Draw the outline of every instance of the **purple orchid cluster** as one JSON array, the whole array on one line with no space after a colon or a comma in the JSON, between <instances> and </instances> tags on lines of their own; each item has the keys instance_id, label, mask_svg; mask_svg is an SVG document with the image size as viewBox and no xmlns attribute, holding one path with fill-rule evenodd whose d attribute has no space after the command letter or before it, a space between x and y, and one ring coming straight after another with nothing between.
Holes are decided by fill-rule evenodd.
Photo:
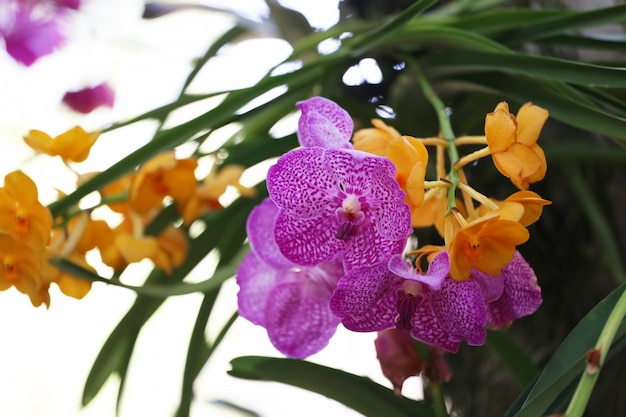
<instances>
[{"instance_id":1,"label":"purple orchid cluster","mask_svg":"<svg viewBox=\"0 0 626 417\"><path fill-rule=\"evenodd\" d=\"M250 321L266 328L271 342L281 353L294 358L304 358L324 349L340 323L351 331L368 332L397 327L408 331L415 339L450 352L457 351L462 340L472 345L483 345L487 328L504 328L516 319L534 312L542 302L534 271L518 253L497 277L474 270L468 280L458 281L451 278L448 253L443 251L433 259L426 273L418 272L402 255L412 231L410 207L405 203L405 194L395 180L396 168L389 159L353 149L351 142L353 122L346 110L326 98L315 97L297 104L302 112L298 126L298 136L301 147L287 152L270 169L267 176L268 198L251 212L247 224L251 251L237 271L239 313Z\"/></svg>"}]
</instances>

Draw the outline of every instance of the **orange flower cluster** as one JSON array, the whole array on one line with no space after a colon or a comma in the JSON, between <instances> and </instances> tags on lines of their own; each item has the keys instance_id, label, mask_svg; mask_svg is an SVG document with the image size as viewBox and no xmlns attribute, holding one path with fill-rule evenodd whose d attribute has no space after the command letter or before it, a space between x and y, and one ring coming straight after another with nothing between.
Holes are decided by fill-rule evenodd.
<instances>
[{"instance_id":1,"label":"orange flower cluster","mask_svg":"<svg viewBox=\"0 0 626 417\"><path fill-rule=\"evenodd\" d=\"M196 179L197 157L179 158L172 151L161 154L146 162L135 171L100 189L101 201L99 206L105 206L122 216L119 224L112 226L106 221L92 217L93 209L81 210L75 207L54 222L49 210L40 203L36 184L24 172L16 171L7 175L0 192L0 291L13 287L29 296L33 306L50 305L49 287L54 282L65 295L81 299L91 290L91 281L75 277L56 267L50 260L64 259L87 270L96 271L86 260L87 252L97 249L104 264L119 272L131 263L149 259L157 267L168 273L185 262L188 246L187 227L207 211L222 209L219 199L230 185L242 195L251 196L255 190L242 186L239 181L245 168L232 165L214 170L202 180ZM85 161L99 135L76 127L54 138L41 131L31 130L23 140L36 151L54 157L60 157L65 163ZM159 212L170 204L175 204L177 215L173 221L156 234L146 234L146 228ZM79 182L90 176L79 176Z\"/></svg>"},{"instance_id":2,"label":"orange flower cluster","mask_svg":"<svg viewBox=\"0 0 626 417\"><path fill-rule=\"evenodd\" d=\"M473 268L490 275L497 275L512 260L517 246L526 242L529 238L527 226L538 220L545 205L552 204L528 189L529 185L544 178L547 166L545 156L537 141L548 114L546 110L528 103L521 107L516 117L510 114L508 104L504 102L498 104L494 111L485 117L485 136L456 138L453 144L439 138L428 138L418 139L400 135L396 130L379 120L372 121L375 127L357 131L354 136L354 148L390 158L397 169L397 180L407 194L407 202L411 208L413 228L435 226L444 240L444 246L425 245L413 254L433 256L440 251L448 250L451 265L450 276L459 281L468 279ZM491 200L468 185L463 170L464 165L491 154L495 167L520 190L502 201ZM447 147L481 143L486 146L453 162L451 169L458 180L453 184L451 173L446 172L444 157ZM424 146L433 145L437 147L437 181L425 181L424 176L429 157ZM460 191L462 199L456 197L456 190Z\"/></svg>"}]
</instances>

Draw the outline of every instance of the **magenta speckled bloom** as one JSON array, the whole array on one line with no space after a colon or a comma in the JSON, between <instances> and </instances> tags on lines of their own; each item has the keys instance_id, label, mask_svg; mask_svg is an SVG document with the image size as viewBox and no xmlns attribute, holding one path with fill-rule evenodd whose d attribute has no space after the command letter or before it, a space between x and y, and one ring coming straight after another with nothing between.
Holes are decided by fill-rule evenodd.
<instances>
[{"instance_id":1,"label":"magenta speckled bloom","mask_svg":"<svg viewBox=\"0 0 626 417\"><path fill-rule=\"evenodd\" d=\"M516 252L511 262L503 268L499 276L490 276L473 269L470 279L476 280L481 287L487 308L487 327L493 329L501 329L510 326L514 320L532 314L538 309L542 302L541 290L537 282L536 276L532 268L524 259L520 253Z\"/></svg>"},{"instance_id":2,"label":"magenta speckled bloom","mask_svg":"<svg viewBox=\"0 0 626 417\"><path fill-rule=\"evenodd\" d=\"M101 83L94 86L84 88L79 90L66 92L61 101L75 111L86 114L101 106L106 107L113 107L115 96L113 89L106 83Z\"/></svg>"},{"instance_id":3,"label":"magenta speckled bloom","mask_svg":"<svg viewBox=\"0 0 626 417\"><path fill-rule=\"evenodd\" d=\"M395 167L389 160L357 151L316 147L295 149L283 155L268 171L267 184L270 197L280 209L275 225L275 239L283 255L299 265L314 265L343 257L346 270L359 266L371 265L388 260L391 255L402 251L408 235L412 232L409 208L404 201L404 193L395 180Z\"/></svg>"},{"instance_id":4,"label":"magenta speckled bloom","mask_svg":"<svg viewBox=\"0 0 626 417\"><path fill-rule=\"evenodd\" d=\"M317 146L329 148L335 148L352 149L353 145L349 142L353 131L353 121L350 115L336 103L328 99L321 97L314 97L307 100L296 103L296 106L303 112L299 120L297 133L300 144L304 147L308 147Z\"/></svg>"},{"instance_id":5,"label":"magenta speckled bloom","mask_svg":"<svg viewBox=\"0 0 626 417\"><path fill-rule=\"evenodd\" d=\"M334 313L342 318L343 325L350 330L364 332L375 331L395 327L407 330L416 339L447 351L457 352L461 340L465 340L471 345L483 345L486 336L485 325L487 318L487 313L479 284L472 280L458 282L449 277L449 261L447 252L443 252L433 259L427 274L420 274L410 270L400 257L394 257L388 265L383 263L367 268L356 268L348 272L340 281L331 301L331 308Z\"/></svg>"},{"instance_id":6,"label":"magenta speckled bloom","mask_svg":"<svg viewBox=\"0 0 626 417\"><path fill-rule=\"evenodd\" d=\"M334 333L340 321L330 310L329 301L339 279L343 274L343 268L340 260L309 267L300 267L285 259L279 252L271 232L278 210L271 200L267 199L252 211L247 224L248 233L252 250L239 267L237 273L237 282L240 288L238 296L239 315L258 325L265 327L271 342L281 353L293 358L304 358L313 354L324 348Z\"/></svg>"}]
</instances>

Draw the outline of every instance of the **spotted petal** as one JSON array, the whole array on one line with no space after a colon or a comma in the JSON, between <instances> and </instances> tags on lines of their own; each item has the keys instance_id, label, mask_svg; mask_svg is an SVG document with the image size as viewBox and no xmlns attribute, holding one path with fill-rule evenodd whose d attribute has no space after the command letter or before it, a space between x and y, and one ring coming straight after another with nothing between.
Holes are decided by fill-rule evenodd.
<instances>
[{"instance_id":1,"label":"spotted petal","mask_svg":"<svg viewBox=\"0 0 626 417\"><path fill-rule=\"evenodd\" d=\"M288 216L301 219L314 219L319 216L332 214L334 217L334 206L341 203L335 201L339 191L336 178L333 173L328 167L324 154L325 149L316 147L295 149L283 155L269 170L267 176L267 186L270 197L279 208Z\"/></svg>"},{"instance_id":2,"label":"spotted petal","mask_svg":"<svg viewBox=\"0 0 626 417\"><path fill-rule=\"evenodd\" d=\"M484 343L486 335L485 326L487 319L485 304L482 296L479 284L471 280L459 281L449 278L443 282L440 290L432 293L431 302L438 321L442 328L450 335L450 339L454 341L466 340L471 345L479 346Z\"/></svg>"},{"instance_id":3,"label":"spotted petal","mask_svg":"<svg viewBox=\"0 0 626 417\"><path fill-rule=\"evenodd\" d=\"M440 323L434 310L428 299L418 305L411 321L411 334L414 338L427 344L433 345L447 351L454 352L458 351L459 345L458 341L451 340L450 336Z\"/></svg>"},{"instance_id":4,"label":"spotted petal","mask_svg":"<svg viewBox=\"0 0 626 417\"><path fill-rule=\"evenodd\" d=\"M350 242L336 238L338 223L334 215L323 216L313 219L302 219L289 217L284 211L280 211L275 222L274 237L282 254L291 261L300 265L311 266L337 258L344 254Z\"/></svg>"},{"instance_id":5,"label":"spotted petal","mask_svg":"<svg viewBox=\"0 0 626 417\"><path fill-rule=\"evenodd\" d=\"M508 327L512 321L521 317L534 313L542 303L541 289L537 283L537 279L533 270L530 266L523 258L519 252L516 252L512 260L502 271L501 276L504 282L504 288L500 298L492 302L487 304L488 325L493 328L501 328Z\"/></svg>"},{"instance_id":6,"label":"spotted petal","mask_svg":"<svg viewBox=\"0 0 626 417\"><path fill-rule=\"evenodd\" d=\"M389 262L389 269L396 275L406 279L420 282L425 284L434 290L439 290L443 281L449 273L450 267L448 253L443 251L435 257L430 264L428 272L425 274L417 273L414 268L404 261L404 260L400 254L392 256Z\"/></svg>"},{"instance_id":7,"label":"spotted petal","mask_svg":"<svg viewBox=\"0 0 626 417\"><path fill-rule=\"evenodd\" d=\"M275 268L288 268L296 265L287 259L281 252L274 237L274 224L278 213L278 209L274 203L268 198L251 211L247 221L247 232L251 248L262 261Z\"/></svg>"},{"instance_id":8,"label":"spotted petal","mask_svg":"<svg viewBox=\"0 0 626 417\"><path fill-rule=\"evenodd\" d=\"M336 289L330 300L330 307L334 314L340 317L345 317L363 314L373 306L384 294L389 288L390 284L394 278L390 271L389 271L385 262L382 262L372 266L360 267L353 268L340 279Z\"/></svg>"},{"instance_id":9,"label":"spotted petal","mask_svg":"<svg viewBox=\"0 0 626 417\"><path fill-rule=\"evenodd\" d=\"M303 283L299 281L278 285L271 291L270 300L267 304L266 317L266 323L269 337L273 345L282 353L293 358L304 358L313 354L324 348L336 330L340 320L330 310L328 302L331 291L312 282Z\"/></svg>"},{"instance_id":10,"label":"spotted petal","mask_svg":"<svg viewBox=\"0 0 626 417\"><path fill-rule=\"evenodd\" d=\"M307 100L296 103L296 106L301 109L302 113L298 125L298 137L300 144L304 147L308 147L317 146L327 148L339 148L350 149L353 147L350 141L353 129L353 121L349 114L342 108L334 102L322 97L314 97Z\"/></svg>"},{"instance_id":11,"label":"spotted petal","mask_svg":"<svg viewBox=\"0 0 626 417\"><path fill-rule=\"evenodd\" d=\"M277 284L280 278L279 270L271 267L260 260L254 252L250 252L239 266L236 277L237 284L239 285L238 302L238 310L240 315L255 324L266 327L265 311L265 307L271 291Z\"/></svg>"}]
</instances>

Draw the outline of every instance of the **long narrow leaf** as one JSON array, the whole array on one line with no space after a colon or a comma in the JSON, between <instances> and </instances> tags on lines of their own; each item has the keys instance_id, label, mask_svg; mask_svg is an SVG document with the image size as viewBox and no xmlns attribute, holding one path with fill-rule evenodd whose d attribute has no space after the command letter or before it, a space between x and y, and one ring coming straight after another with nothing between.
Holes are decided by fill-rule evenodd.
<instances>
[{"instance_id":1,"label":"long narrow leaf","mask_svg":"<svg viewBox=\"0 0 626 417\"><path fill-rule=\"evenodd\" d=\"M452 72L458 72L478 70L493 71L501 71L509 73L524 74L534 77L554 80L588 86L599 87L626 88L626 68L619 68L595 65L555 58L529 55L517 53L496 53L473 51L451 51L441 54L437 54L426 61L425 66L437 66L447 68Z\"/></svg>"},{"instance_id":2,"label":"long narrow leaf","mask_svg":"<svg viewBox=\"0 0 626 417\"><path fill-rule=\"evenodd\" d=\"M572 382L576 380L584 369L586 352L594 346L605 322L622 293L626 290L626 283L615 290L588 313L562 343L533 385L531 389L527 390L507 412L504 417L531 417L542 416L567 387L574 389ZM626 337L626 326L622 325L616 336L614 343L623 343L622 338Z\"/></svg>"},{"instance_id":3,"label":"long narrow leaf","mask_svg":"<svg viewBox=\"0 0 626 417\"><path fill-rule=\"evenodd\" d=\"M250 356L236 358L231 361L232 368L228 373L233 376L246 379L280 382L306 389L329 397L368 417L434 417L434 412L432 407L420 401L415 401L396 396L392 390L375 383L368 378L354 375L346 372L305 361L283 358L276 358Z\"/></svg>"}]
</instances>

